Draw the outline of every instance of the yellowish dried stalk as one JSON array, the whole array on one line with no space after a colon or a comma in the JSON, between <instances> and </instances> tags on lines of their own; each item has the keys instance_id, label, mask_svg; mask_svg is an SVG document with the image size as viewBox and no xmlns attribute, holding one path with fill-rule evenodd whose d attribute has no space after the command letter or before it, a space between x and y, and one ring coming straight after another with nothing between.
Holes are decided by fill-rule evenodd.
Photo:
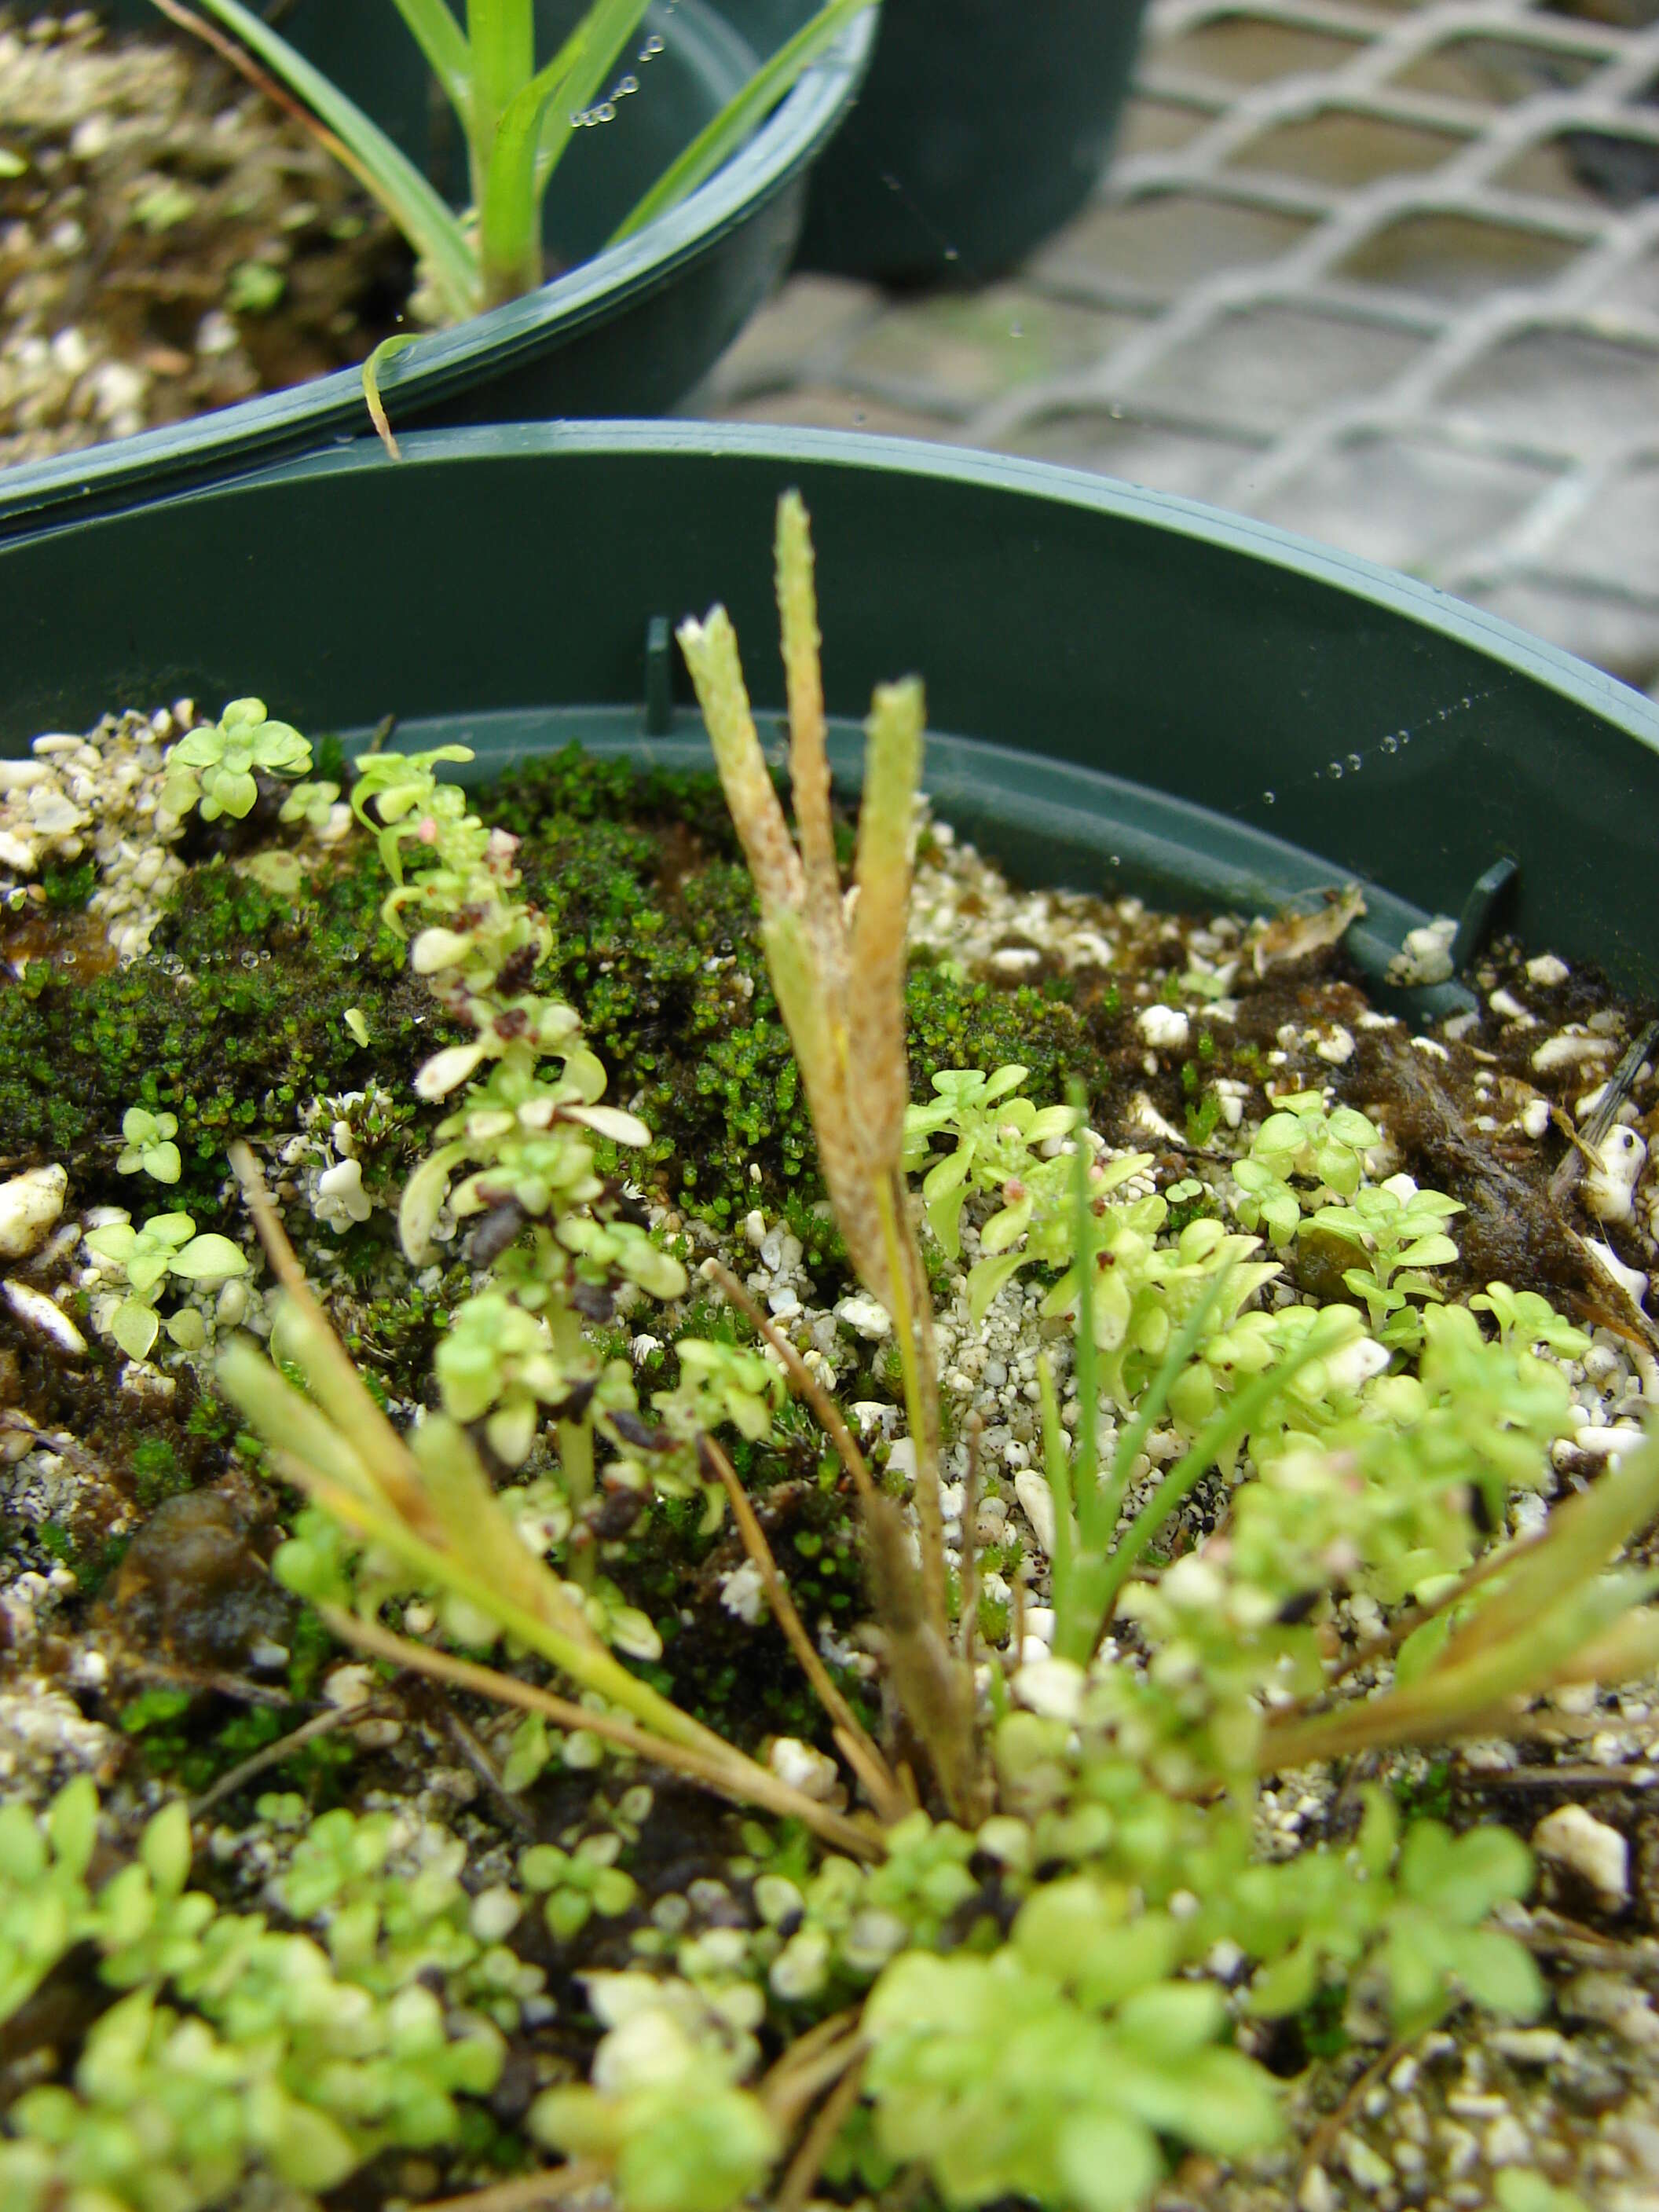
<instances>
[{"instance_id":1,"label":"yellowish dried stalk","mask_svg":"<svg viewBox=\"0 0 1659 2212\"><path fill-rule=\"evenodd\" d=\"M852 896L843 902L834 848L817 610L808 520L798 493L780 501L776 543L776 583L790 726L790 769L800 848L793 842L758 741L732 623L721 606L678 632L709 732L726 796L757 887L768 967L799 1067L830 1197L854 1273L891 1316L902 1367L914 1455L921 1559L917 1601L903 1607L927 1632L927 1647L951 1665L939 1474L939 1424L930 1297L909 1210L902 1164L904 1116L909 1097L905 1029L906 923L911 888L914 806L920 783L925 718L923 689L916 678L878 687L866 725L866 775ZM969 1700L960 1683L942 1689L927 1666L900 1667L923 1693L918 1725L948 1796L959 1796L970 1763L966 1741ZM956 1741L938 1741L941 1724Z\"/></svg>"},{"instance_id":2,"label":"yellowish dried stalk","mask_svg":"<svg viewBox=\"0 0 1659 2212\"><path fill-rule=\"evenodd\" d=\"M860 817L854 913L849 933L834 856L817 610L806 514L796 493L780 501L777 546L778 591L791 726L791 775L802 846L797 852L759 744L732 626L722 606L678 632L705 717L722 782L761 904L763 939L777 998L800 1066L830 1200L855 1273L892 1314L896 1306L878 1194L890 1190L899 1170L908 1085L904 1047L905 921L910 890L912 807L919 782L925 712L921 686L915 680L879 688L869 722L866 797ZM913 1309L926 1291L908 1215L901 1224L902 1261Z\"/></svg>"}]
</instances>

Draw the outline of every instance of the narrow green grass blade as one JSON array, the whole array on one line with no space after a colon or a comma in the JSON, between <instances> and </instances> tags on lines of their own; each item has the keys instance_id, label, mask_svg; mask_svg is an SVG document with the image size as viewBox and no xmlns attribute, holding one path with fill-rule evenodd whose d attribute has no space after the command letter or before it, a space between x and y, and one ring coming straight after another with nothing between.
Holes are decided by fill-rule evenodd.
<instances>
[{"instance_id":1,"label":"narrow green grass blade","mask_svg":"<svg viewBox=\"0 0 1659 2212\"><path fill-rule=\"evenodd\" d=\"M637 204L606 243L615 246L674 206L724 165L849 22L869 4L869 0L830 0L769 59L703 129Z\"/></svg>"},{"instance_id":2,"label":"narrow green grass blade","mask_svg":"<svg viewBox=\"0 0 1659 2212\"><path fill-rule=\"evenodd\" d=\"M594 0L579 26L538 79L552 78L555 95L538 110L535 183L540 198L571 137L570 116L591 106L629 40L635 34L647 10L649 0Z\"/></svg>"},{"instance_id":3,"label":"narrow green grass blade","mask_svg":"<svg viewBox=\"0 0 1659 2212\"><path fill-rule=\"evenodd\" d=\"M470 106L474 76L473 58L466 39L445 0L392 0L465 129L470 120Z\"/></svg>"},{"instance_id":4,"label":"narrow green grass blade","mask_svg":"<svg viewBox=\"0 0 1659 2212\"><path fill-rule=\"evenodd\" d=\"M570 135L570 113L586 106L614 65L620 50L637 28L647 0L597 0L550 62L532 75L525 72L517 90L500 104L491 125L480 194L480 252L486 301L513 295L539 282L542 262L540 207L547 182Z\"/></svg>"},{"instance_id":5,"label":"narrow green grass blade","mask_svg":"<svg viewBox=\"0 0 1659 2212\"><path fill-rule=\"evenodd\" d=\"M380 127L295 49L238 0L198 0L204 11L237 37L255 57L305 103L338 140L341 156L432 268L449 311L459 317L475 311L478 296L478 265L458 220L427 180Z\"/></svg>"},{"instance_id":6,"label":"narrow green grass blade","mask_svg":"<svg viewBox=\"0 0 1659 2212\"><path fill-rule=\"evenodd\" d=\"M1297 1374L1323 1350L1310 1331L1309 1337L1285 1354L1274 1366L1257 1376L1212 1415L1188 1450L1164 1478L1126 1533L1121 1545L1109 1556L1102 1580L1108 1607L1166 1522L1201 1478L1231 1445L1242 1440L1285 1392Z\"/></svg>"}]
</instances>

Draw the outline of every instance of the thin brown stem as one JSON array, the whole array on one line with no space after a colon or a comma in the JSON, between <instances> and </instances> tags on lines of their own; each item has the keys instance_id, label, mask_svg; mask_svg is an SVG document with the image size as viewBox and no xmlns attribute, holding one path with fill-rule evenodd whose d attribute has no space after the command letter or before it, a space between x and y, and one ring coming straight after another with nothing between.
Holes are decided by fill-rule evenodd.
<instances>
[{"instance_id":1,"label":"thin brown stem","mask_svg":"<svg viewBox=\"0 0 1659 2212\"><path fill-rule=\"evenodd\" d=\"M295 1702L289 1692L228 1672L196 1668L178 1663L122 1657L117 1662L123 1677L225 1696L242 1703L274 1710L286 1709Z\"/></svg>"},{"instance_id":2,"label":"thin brown stem","mask_svg":"<svg viewBox=\"0 0 1659 2212\"><path fill-rule=\"evenodd\" d=\"M598 2160L576 2160L556 2168L489 2185L472 2191L428 2203L422 2212L529 2212L603 2183L606 2177L606 2166Z\"/></svg>"},{"instance_id":3,"label":"thin brown stem","mask_svg":"<svg viewBox=\"0 0 1659 2212\"><path fill-rule=\"evenodd\" d=\"M850 2007L820 2023L791 2045L757 2085L757 2094L774 2120L787 2133L791 2131L827 2082L835 2079L859 2047L860 2010Z\"/></svg>"},{"instance_id":4,"label":"thin brown stem","mask_svg":"<svg viewBox=\"0 0 1659 2212\"><path fill-rule=\"evenodd\" d=\"M887 1181L876 1186L874 1194L884 1237L891 1288L890 1312L902 1364L915 1466L913 1493L921 1553L921 1583L924 1620L941 1643L948 1643L949 1631L939 1459L939 1434L936 1365L927 1357L917 1312L927 1310L926 1286L909 1231L903 1180L896 1168ZM912 1293L920 1278L923 1296L914 1303Z\"/></svg>"},{"instance_id":5,"label":"thin brown stem","mask_svg":"<svg viewBox=\"0 0 1659 2212\"><path fill-rule=\"evenodd\" d=\"M862 1498L877 1495L874 1481L861 1450L835 1401L811 1374L795 1348L778 1329L744 1284L718 1260L705 1261L702 1273L718 1286L725 1297L740 1310L778 1357L793 1389L814 1413Z\"/></svg>"},{"instance_id":6,"label":"thin brown stem","mask_svg":"<svg viewBox=\"0 0 1659 2212\"><path fill-rule=\"evenodd\" d=\"M775 1618L836 1730L836 1736L882 1820L890 1824L902 1818L908 1808L891 1771L828 1671L800 1618L753 1507L724 1450L714 1438L705 1435L698 1438L698 1455L706 1468L714 1470L725 1487L744 1548L759 1573L767 1601Z\"/></svg>"},{"instance_id":7,"label":"thin brown stem","mask_svg":"<svg viewBox=\"0 0 1659 2212\"><path fill-rule=\"evenodd\" d=\"M1492 1550L1465 1571L1450 1589L1431 1606L1408 1607L1385 1632L1354 1651L1328 1679L1322 1696L1360 1669L1391 1656L1407 1638L1427 1622L1460 1603L1499 1570L1507 1567L1541 1540L1541 1530ZM1299 1710L1290 1708L1286 1717Z\"/></svg>"},{"instance_id":8,"label":"thin brown stem","mask_svg":"<svg viewBox=\"0 0 1659 2212\"><path fill-rule=\"evenodd\" d=\"M591 1710L501 1672L414 1643L337 1607L318 1607L325 1625L341 1639L396 1665L551 1720L568 1732L589 1731L659 1766L682 1772L731 1801L757 1804L770 1811L799 1820L841 1850L864 1859L880 1857L882 1843L873 1832L813 1800L736 1751L728 1761L651 1733L612 1713Z\"/></svg>"},{"instance_id":9,"label":"thin brown stem","mask_svg":"<svg viewBox=\"0 0 1659 2212\"><path fill-rule=\"evenodd\" d=\"M1659 1783L1659 1769L1649 1763L1638 1762L1635 1765L1610 1768L1579 1763L1521 1767L1498 1773L1481 1771L1478 1779L1483 1789L1500 1793L1553 1788L1581 1790L1587 1789L1645 1790Z\"/></svg>"},{"instance_id":10,"label":"thin brown stem","mask_svg":"<svg viewBox=\"0 0 1659 2212\"><path fill-rule=\"evenodd\" d=\"M499 1810L513 1826L533 1833L537 1822L520 1797L506 1789L499 1768L482 1741L434 1684L424 1692L431 1705L431 1716L495 1802Z\"/></svg>"},{"instance_id":11,"label":"thin brown stem","mask_svg":"<svg viewBox=\"0 0 1659 2212\"><path fill-rule=\"evenodd\" d=\"M1358 2108L1369 2089L1407 2053L1415 2036L1393 2043L1358 2076L1334 2111L1323 2118L1308 2141L1297 2172L1291 2201L1300 2203L1309 2175L1314 2167L1322 2164L1350 2117Z\"/></svg>"},{"instance_id":12,"label":"thin brown stem","mask_svg":"<svg viewBox=\"0 0 1659 2212\"><path fill-rule=\"evenodd\" d=\"M200 17L175 0L153 0L153 3L173 22L210 47L256 90L270 100L301 126L374 197L373 182L356 155L305 102L265 70L246 48L214 24Z\"/></svg>"},{"instance_id":13,"label":"thin brown stem","mask_svg":"<svg viewBox=\"0 0 1659 2212\"><path fill-rule=\"evenodd\" d=\"M845 2071L831 2088L788 2166L775 2200L775 2212L802 2212L811 2195L824 2162L857 2102L862 2087L866 2053L861 2045L850 2052Z\"/></svg>"},{"instance_id":14,"label":"thin brown stem","mask_svg":"<svg viewBox=\"0 0 1659 2212\"><path fill-rule=\"evenodd\" d=\"M381 1704L374 1701L348 1708L328 1708L243 1760L216 1780L191 1807L191 1817L195 1820L265 1771L280 1765L307 1745L344 1726L381 1716L386 1709Z\"/></svg>"},{"instance_id":15,"label":"thin brown stem","mask_svg":"<svg viewBox=\"0 0 1659 2212\"><path fill-rule=\"evenodd\" d=\"M959 1654L964 1666L972 1670L977 1627L977 1527L982 1427L982 1419L976 1410L969 1416L966 1436L966 1464L962 1513L961 1567L957 1632Z\"/></svg>"}]
</instances>

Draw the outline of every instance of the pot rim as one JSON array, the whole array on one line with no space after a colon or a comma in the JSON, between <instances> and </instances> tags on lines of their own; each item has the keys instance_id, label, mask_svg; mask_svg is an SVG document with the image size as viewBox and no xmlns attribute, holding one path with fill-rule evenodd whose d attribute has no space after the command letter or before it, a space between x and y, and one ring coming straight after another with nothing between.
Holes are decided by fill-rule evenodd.
<instances>
[{"instance_id":1,"label":"pot rim","mask_svg":"<svg viewBox=\"0 0 1659 2212\"><path fill-rule=\"evenodd\" d=\"M261 465L235 478L164 494L162 498L202 495L256 483L407 467L429 469L482 459L507 460L558 453L648 453L715 458L725 453L780 464L826 464L878 474L957 482L1123 519L1240 555L1342 592L1507 664L1659 753L1659 703L1578 656L1435 586L1367 558L1223 507L1063 465L891 434L743 422L610 418L590 422L561 420L416 430L400 436L401 460L392 464L373 436Z\"/></svg>"}]
</instances>

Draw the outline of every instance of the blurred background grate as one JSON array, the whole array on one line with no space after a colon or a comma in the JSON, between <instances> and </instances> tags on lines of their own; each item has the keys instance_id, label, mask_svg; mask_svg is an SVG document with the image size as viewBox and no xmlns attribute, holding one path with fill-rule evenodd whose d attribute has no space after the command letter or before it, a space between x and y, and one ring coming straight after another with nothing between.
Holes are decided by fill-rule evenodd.
<instances>
[{"instance_id":1,"label":"blurred background grate","mask_svg":"<svg viewBox=\"0 0 1659 2212\"><path fill-rule=\"evenodd\" d=\"M1083 212L1012 276L976 289L894 295L849 281L799 274L723 360L694 404L708 416L896 432L1060 461L1237 509L1416 574L1512 620L1659 696L1659 0L1156 0L1110 175ZM942 238L940 270L972 279Z\"/></svg>"}]
</instances>

